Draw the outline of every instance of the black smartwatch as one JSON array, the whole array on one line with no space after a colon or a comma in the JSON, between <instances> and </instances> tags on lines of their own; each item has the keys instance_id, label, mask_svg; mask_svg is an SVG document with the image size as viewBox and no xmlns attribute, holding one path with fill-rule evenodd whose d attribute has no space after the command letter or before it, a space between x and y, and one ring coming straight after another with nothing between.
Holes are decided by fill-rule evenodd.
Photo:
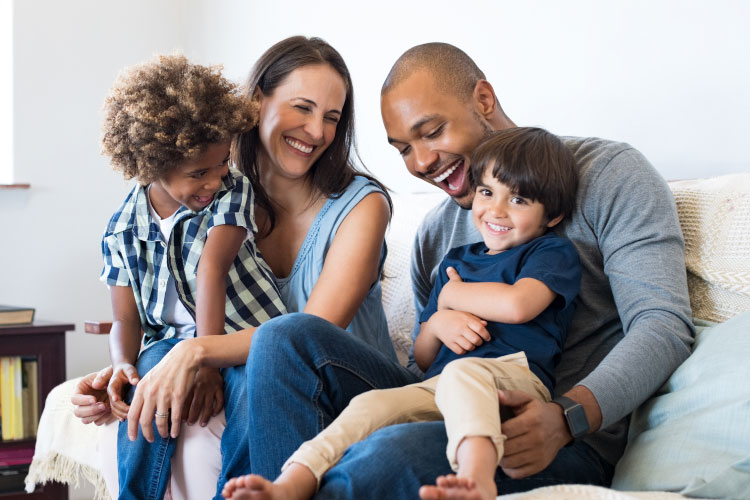
<instances>
[{"instance_id":1,"label":"black smartwatch","mask_svg":"<svg viewBox=\"0 0 750 500\"><path fill-rule=\"evenodd\" d=\"M587 434L590 428L584 409L582 405L567 397L560 396L553 399L552 402L560 406L563 411L569 431L573 438L570 444L581 437Z\"/></svg>"}]
</instances>

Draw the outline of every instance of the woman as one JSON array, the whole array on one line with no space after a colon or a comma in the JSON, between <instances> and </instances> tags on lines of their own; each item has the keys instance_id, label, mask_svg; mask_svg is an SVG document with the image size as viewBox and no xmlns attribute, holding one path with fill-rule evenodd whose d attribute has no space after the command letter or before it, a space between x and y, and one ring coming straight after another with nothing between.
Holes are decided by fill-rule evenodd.
<instances>
[{"instance_id":1,"label":"woman","mask_svg":"<svg viewBox=\"0 0 750 500\"><path fill-rule=\"evenodd\" d=\"M390 214L390 201L380 183L356 171L352 164L354 149L353 94L350 75L340 55L327 43L317 38L292 37L275 44L259 59L249 77L246 90L261 108L258 127L234 140L233 162L253 180L256 200L257 245L274 274L287 309L315 315L348 330L395 361L381 302L379 277L385 255L384 236ZM171 429L165 419L156 419L157 430L162 437L179 435L181 416L194 423L198 418L196 411L182 411L200 366L225 368L246 363L255 328L232 334L191 339L180 342L138 383L128 414L128 434L137 435L138 425L147 439L153 438L152 421L156 410L172 409ZM107 404L95 402L103 397L101 387L106 387L107 371L96 377L94 373L83 380L73 400L76 414L86 422L102 423L107 417ZM227 422L227 432L237 433L236 449L221 451L225 458L223 474L218 483L217 498L226 478L243 473L248 460L244 425Z\"/></svg>"}]
</instances>

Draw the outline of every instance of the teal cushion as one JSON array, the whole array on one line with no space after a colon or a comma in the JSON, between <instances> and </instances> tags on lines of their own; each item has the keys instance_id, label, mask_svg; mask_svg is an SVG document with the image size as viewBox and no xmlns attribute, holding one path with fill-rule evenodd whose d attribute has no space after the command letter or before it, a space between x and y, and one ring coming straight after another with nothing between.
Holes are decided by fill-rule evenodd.
<instances>
[{"instance_id":1,"label":"teal cushion","mask_svg":"<svg viewBox=\"0 0 750 500\"><path fill-rule=\"evenodd\" d=\"M750 310L720 324L713 324L696 320L697 334L693 352L656 394L633 413L627 448L616 469L612 487L622 490L653 490L672 491L691 496L718 498L750 498Z\"/></svg>"}]
</instances>

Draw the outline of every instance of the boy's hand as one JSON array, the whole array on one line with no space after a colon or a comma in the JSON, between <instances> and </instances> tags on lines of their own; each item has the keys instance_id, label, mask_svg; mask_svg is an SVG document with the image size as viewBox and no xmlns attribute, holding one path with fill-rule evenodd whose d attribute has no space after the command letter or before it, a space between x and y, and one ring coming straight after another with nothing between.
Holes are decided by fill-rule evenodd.
<instances>
[{"instance_id":1,"label":"boy's hand","mask_svg":"<svg viewBox=\"0 0 750 500\"><path fill-rule=\"evenodd\" d=\"M105 424L110 417L110 409L107 391L107 386L112 374L112 367L108 366L100 371L89 374L85 376L79 381L71 398L71 401L74 406L74 412L75 416L81 419L85 424L92 423L99 425Z\"/></svg>"},{"instance_id":2,"label":"boy's hand","mask_svg":"<svg viewBox=\"0 0 750 500\"><path fill-rule=\"evenodd\" d=\"M458 287L456 285L464 282L456 270L452 267L448 267L446 271L449 281L444 285L438 298L438 310L451 309L450 302L450 298L453 293L456 293Z\"/></svg>"},{"instance_id":3,"label":"boy's hand","mask_svg":"<svg viewBox=\"0 0 750 500\"><path fill-rule=\"evenodd\" d=\"M211 416L217 415L223 407L223 379L219 369L205 366L199 369L195 377L195 383L185 401L183 408L183 418L188 424L192 424L199 420L201 426L205 426L208 422Z\"/></svg>"},{"instance_id":4,"label":"boy's hand","mask_svg":"<svg viewBox=\"0 0 750 500\"><path fill-rule=\"evenodd\" d=\"M113 366L113 372L107 388L107 393L109 398L112 415L122 422L127 418L129 407L124 401L123 398L127 384L136 386L140 379L135 366L129 363L120 363Z\"/></svg>"},{"instance_id":5,"label":"boy's hand","mask_svg":"<svg viewBox=\"0 0 750 500\"><path fill-rule=\"evenodd\" d=\"M487 322L467 312L446 309L435 312L428 321L430 329L439 340L454 353L461 355L473 350L484 342L490 340L491 336L486 328Z\"/></svg>"}]
</instances>

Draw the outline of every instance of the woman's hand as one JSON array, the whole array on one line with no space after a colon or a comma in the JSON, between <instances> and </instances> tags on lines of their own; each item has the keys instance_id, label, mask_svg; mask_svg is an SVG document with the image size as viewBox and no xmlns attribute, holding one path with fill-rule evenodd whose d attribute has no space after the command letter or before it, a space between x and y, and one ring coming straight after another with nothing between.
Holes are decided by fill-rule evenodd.
<instances>
[{"instance_id":1,"label":"woman's hand","mask_svg":"<svg viewBox=\"0 0 750 500\"><path fill-rule=\"evenodd\" d=\"M74 415L79 418L86 424L93 423L100 426L109 420L111 412L107 391L107 387L113 371L111 365L97 372L91 373L83 377L78 383L74 393L71 398L71 402L74 406Z\"/></svg>"},{"instance_id":2,"label":"woman's hand","mask_svg":"<svg viewBox=\"0 0 750 500\"><path fill-rule=\"evenodd\" d=\"M138 383L127 415L128 421L128 436L131 441L136 440L139 424L145 439L150 442L154 441L152 422L155 418L158 434L164 438L169 437L171 424L171 437L176 438L179 434L184 405L195 384L196 376L201 365L201 348L198 339L189 339L177 343Z\"/></svg>"}]
</instances>

